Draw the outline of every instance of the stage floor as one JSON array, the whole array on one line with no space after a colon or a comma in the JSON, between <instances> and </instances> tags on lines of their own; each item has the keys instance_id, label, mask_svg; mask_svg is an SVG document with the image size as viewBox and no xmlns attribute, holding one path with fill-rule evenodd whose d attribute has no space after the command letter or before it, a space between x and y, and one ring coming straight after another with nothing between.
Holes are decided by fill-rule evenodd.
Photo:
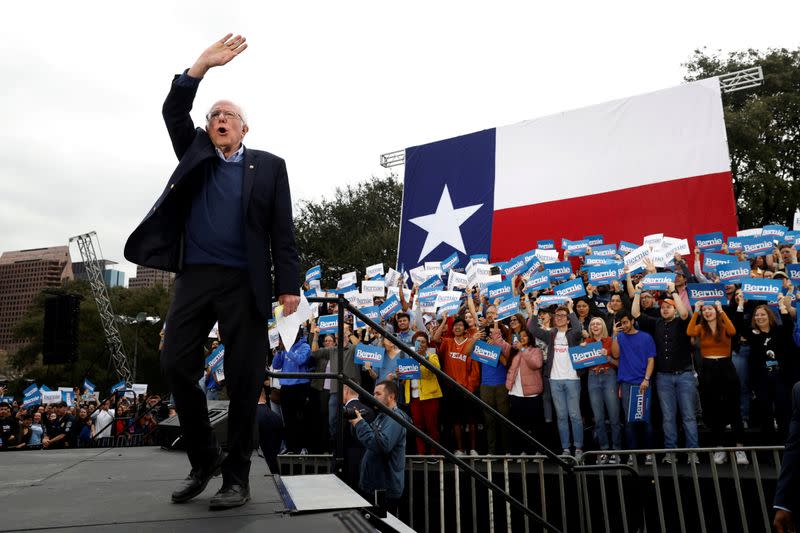
<instances>
[{"instance_id":1,"label":"stage floor","mask_svg":"<svg viewBox=\"0 0 800 533\"><path fill-rule=\"evenodd\" d=\"M352 530L354 511L291 515L285 512L285 506L271 475L265 476L267 469L265 462L254 453L250 477L251 501L243 507L224 511L208 511L209 500L221 485L222 477L213 478L204 492L190 502L178 505L170 503L170 493L191 469L184 452L167 451L154 447L0 452L0 501L3 509L0 515L0 531L46 530L69 531L106 531L113 527L115 531L265 531L304 531L326 529L329 533Z\"/></svg>"}]
</instances>

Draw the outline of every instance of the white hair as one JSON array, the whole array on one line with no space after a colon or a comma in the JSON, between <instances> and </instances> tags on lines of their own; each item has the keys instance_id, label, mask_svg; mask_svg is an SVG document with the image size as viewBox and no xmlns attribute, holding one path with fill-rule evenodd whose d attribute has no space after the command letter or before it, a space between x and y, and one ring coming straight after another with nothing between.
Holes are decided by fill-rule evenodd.
<instances>
[{"instance_id":1,"label":"white hair","mask_svg":"<svg viewBox=\"0 0 800 533\"><path fill-rule=\"evenodd\" d=\"M238 112L242 120L243 125L247 125L248 123L247 115L243 108L238 104L232 101L226 100L221 100L214 103L211 107L206 114L206 116L211 113L215 106L221 103L226 103L231 105L238 109Z\"/></svg>"}]
</instances>

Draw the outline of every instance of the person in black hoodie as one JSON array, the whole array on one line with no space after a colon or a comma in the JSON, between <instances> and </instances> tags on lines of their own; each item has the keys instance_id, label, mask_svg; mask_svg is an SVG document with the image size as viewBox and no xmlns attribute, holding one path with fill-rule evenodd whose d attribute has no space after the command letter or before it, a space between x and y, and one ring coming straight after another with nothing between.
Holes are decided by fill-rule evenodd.
<instances>
[{"instance_id":1,"label":"person in black hoodie","mask_svg":"<svg viewBox=\"0 0 800 533\"><path fill-rule=\"evenodd\" d=\"M774 421L777 421L778 431L782 440L787 435L790 415L791 391L796 375L797 368L794 361L797 349L792 341L793 320L789 310L792 306L790 297L781 297L778 302L782 324L778 325L774 314L767 304L762 304L755 307L749 324L744 320L744 299L740 290L736 296L738 305L735 324L739 334L746 338L750 347L749 364L751 381L760 407L757 417L762 432L774 433Z\"/></svg>"},{"instance_id":2,"label":"person in black hoodie","mask_svg":"<svg viewBox=\"0 0 800 533\"><path fill-rule=\"evenodd\" d=\"M11 413L11 405L5 401L0 404L0 449L6 449L18 445L19 427L19 422Z\"/></svg>"}]
</instances>

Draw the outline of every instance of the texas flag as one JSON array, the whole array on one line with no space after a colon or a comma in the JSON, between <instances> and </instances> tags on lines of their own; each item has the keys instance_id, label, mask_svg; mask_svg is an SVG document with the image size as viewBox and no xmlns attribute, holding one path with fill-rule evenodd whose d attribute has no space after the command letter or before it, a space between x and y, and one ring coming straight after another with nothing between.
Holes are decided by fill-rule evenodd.
<instances>
[{"instance_id":1,"label":"texas flag","mask_svg":"<svg viewBox=\"0 0 800 533\"><path fill-rule=\"evenodd\" d=\"M737 230L736 215L720 88L716 77L663 90L406 149L403 205L397 266L407 270L428 261L439 261L458 251L462 265L474 254L489 254L492 261L505 261L535 247L537 240L577 240L600 233L606 243L641 242L644 236L657 233L683 238L718 230L730 235Z\"/></svg>"}]
</instances>

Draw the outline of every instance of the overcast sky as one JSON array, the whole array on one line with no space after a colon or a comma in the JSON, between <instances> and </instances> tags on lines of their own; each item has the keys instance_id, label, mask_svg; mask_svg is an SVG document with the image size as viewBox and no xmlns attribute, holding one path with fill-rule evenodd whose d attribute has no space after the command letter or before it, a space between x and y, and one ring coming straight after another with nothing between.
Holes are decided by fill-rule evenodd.
<instances>
[{"instance_id":1,"label":"overcast sky","mask_svg":"<svg viewBox=\"0 0 800 533\"><path fill-rule=\"evenodd\" d=\"M96 230L106 259L118 260L129 275L136 271L122 256L125 239L157 198L176 163L159 111L173 75L188 67L205 47L228 32L245 34L250 48L228 65L211 71L200 87L193 116L197 124L213 101L223 98L239 101L248 113L251 130L244 143L286 158L294 201L330 196L336 187L387 174L378 164L381 153L680 84L686 71L681 66L698 46L726 50L775 47L798 48L799 2L677 2L648 5L644 2L519 2L369 1L341 2L98 2L10 2L3 5L4 24L0 40L0 100L3 106L0 151L0 251L66 244L69 236Z\"/></svg>"}]
</instances>

